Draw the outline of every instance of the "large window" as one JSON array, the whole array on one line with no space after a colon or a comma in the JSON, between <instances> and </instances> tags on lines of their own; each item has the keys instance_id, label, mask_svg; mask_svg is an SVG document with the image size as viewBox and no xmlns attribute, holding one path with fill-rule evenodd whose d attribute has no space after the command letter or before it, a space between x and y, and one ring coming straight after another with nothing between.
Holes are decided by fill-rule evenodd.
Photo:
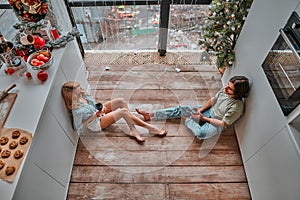
<instances>
[{"instance_id":1,"label":"large window","mask_svg":"<svg viewBox=\"0 0 300 200\"><path fill-rule=\"evenodd\" d=\"M121 5L119 6L104 6L82 7L71 7L77 26L83 34L81 38L85 50L157 50L158 46L159 29L160 9L160 5ZM204 22L207 8L207 5L171 5L168 34L168 49L177 50L181 49L188 50L199 50L200 48L198 44L199 39L201 36L201 27Z\"/></svg>"}]
</instances>

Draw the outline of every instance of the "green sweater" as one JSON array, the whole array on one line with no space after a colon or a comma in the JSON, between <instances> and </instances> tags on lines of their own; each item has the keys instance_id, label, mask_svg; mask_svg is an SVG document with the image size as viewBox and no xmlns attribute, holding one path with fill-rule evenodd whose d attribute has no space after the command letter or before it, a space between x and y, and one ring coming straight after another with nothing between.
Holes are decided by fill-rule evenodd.
<instances>
[{"instance_id":1,"label":"green sweater","mask_svg":"<svg viewBox=\"0 0 300 200\"><path fill-rule=\"evenodd\" d=\"M215 96L216 102L213 106L215 116L217 117L215 118L221 119L228 125L232 124L233 123L242 116L242 115L244 111L244 102L241 100L234 99L224 93L224 88L222 88Z\"/></svg>"}]
</instances>

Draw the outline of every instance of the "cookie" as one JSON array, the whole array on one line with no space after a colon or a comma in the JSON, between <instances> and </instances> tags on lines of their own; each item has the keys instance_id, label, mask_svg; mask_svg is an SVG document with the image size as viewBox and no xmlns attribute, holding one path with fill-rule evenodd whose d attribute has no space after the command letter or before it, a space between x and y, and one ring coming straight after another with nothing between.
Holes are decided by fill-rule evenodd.
<instances>
[{"instance_id":1,"label":"cookie","mask_svg":"<svg viewBox=\"0 0 300 200\"><path fill-rule=\"evenodd\" d=\"M17 139L21 134L22 133L18 130L16 130L12 132L12 137L13 139Z\"/></svg>"},{"instance_id":2,"label":"cookie","mask_svg":"<svg viewBox=\"0 0 300 200\"><path fill-rule=\"evenodd\" d=\"M1 145L0 148L0 154L2 150L2 149Z\"/></svg>"},{"instance_id":3,"label":"cookie","mask_svg":"<svg viewBox=\"0 0 300 200\"><path fill-rule=\"evenodd\" d=\"M10 149L14 149L18 146L18 142L14 141L13 141L9 143L9 147Z\"/></svg>"},{"instance_id":4,"label":"cookie","mask_svg":"<svg viewBox=\"0 0 300 200\"><path fill-rule=\"evenodd\" d=\"M16 150L14 154L14 158L16 159L20 159L23 155L24 154L22 150Z\"/></svg>"},{"instance_id":5,"label":"cookie","mask_svg":"<svg viewBox=\"0 0 300 200\"><path fill-rule=\"evenodd\" d=\"M0 138L0 144L3 145L7 144L9 140L9 138L5 136L4 136Z\"/></svg>"},{"instance_id":6,"label":"cookie","mask_svg":"<svg viewBox=\"0 0 300 200\"><path fill-rule=\"evenodd\" d=\"M0 170L5 166L5 162L1 160L0 161Z\"/></svg>"},{"instance_id":7,"label":"cookie","mask_svg":"<svg viewBox=\"0 0 300 200\"><path fill-rule=\"evenodd\" d=\"M15 171L15 167L13 166L8 166L5 171L6 175L8 175L8 176L13 174Z\"/></svg>"},{"instance_id":8,"label":"cookie","mask_svg":"<svg viewBox=\"0 0 300 200\"><path fill-rule=\"evenodd\" d=\"M29 139L25 136L24 136L20 138L19 143L22 145L26 144L28 140Z\"/></svg>"},{"instance_id":9,"label":"cookie","mask_svg":"<svg viewBox=\"0 0 300 200\"><path fill-rule=\"evenodd\" d=\"M3 158L7 158L11 155L11 151L7 150L4 150L1 154L2 159Z\"/></svg>"}]
</instances>

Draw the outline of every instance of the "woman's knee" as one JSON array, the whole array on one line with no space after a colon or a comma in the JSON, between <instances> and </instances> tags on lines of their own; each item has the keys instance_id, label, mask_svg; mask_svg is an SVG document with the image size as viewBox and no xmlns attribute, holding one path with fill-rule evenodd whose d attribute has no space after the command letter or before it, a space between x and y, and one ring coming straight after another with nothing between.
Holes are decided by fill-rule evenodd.
<instances>
[{"instance_id":1,"label":"woman's knee","mask_svg":"<svg viewBox=\"0 0 300 200\"><path fill-rule=\"evenodd\" d=\"M125 99L123 98L117 98L115 99L119 106L120 105L122 107L127 107L127 103Z\"/></svg>"},{"instance_id":2,"label":"woman's knee","mask_svg":"<svg viewBox=\"0 0 300 200\"><path fill-rule=\"evenodd\" d=\"M126 108L120 108L119 111L122 115L130 116L131 115L130 111Z\"/></svg>"}]
</instances>

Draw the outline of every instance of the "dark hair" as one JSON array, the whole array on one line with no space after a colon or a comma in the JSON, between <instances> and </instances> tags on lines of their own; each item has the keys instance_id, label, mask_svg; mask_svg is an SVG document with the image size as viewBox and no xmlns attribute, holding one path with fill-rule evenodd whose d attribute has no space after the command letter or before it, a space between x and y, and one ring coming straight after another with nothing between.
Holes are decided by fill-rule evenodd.
<instances>
[{"instance_id":1,"label":"dark hair","mask_svg":"<svg viewBox=\"0 0 300 200\"><path fill-rule=\"evenodd\" d=\"M235 76L229 79L230 82L233 83L234 87L234 91L235 95L234 98L237 99L241 100L242 98L247 97L250 88L249 83L249 79L244 76Z\"/></svg>"}]
</instances>

